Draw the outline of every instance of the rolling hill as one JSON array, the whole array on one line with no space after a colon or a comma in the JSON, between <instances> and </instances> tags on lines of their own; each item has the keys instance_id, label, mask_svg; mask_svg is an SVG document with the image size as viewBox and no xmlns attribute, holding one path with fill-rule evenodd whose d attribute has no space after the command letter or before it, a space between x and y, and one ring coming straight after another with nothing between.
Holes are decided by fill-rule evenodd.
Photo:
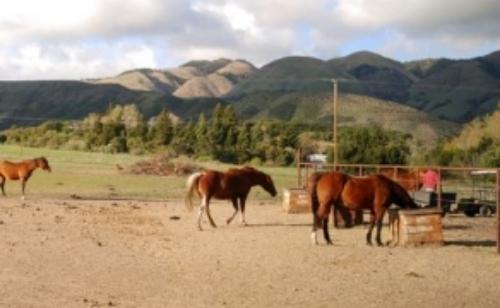
<instances>
[{"instance_id":1,"label":"rolling hill","mask_svg":"<svg viewBox=\"0 0 500 308\"><path fill-rule=\"evenodd\" d=\"M258 68L244 60L232 60L226 59L190 61L176 68L164 69L136 69L124 72L114 77L80 81L26 81L0 82L0 127L5 128L13 124L22 125L35 124L47 119L67 119L80 118L91 112L101 112L110 104L136 104L149 117L165 107L181 118L196 118L200 112L210 112L217 102L233 104L240 115L246 118L276 118L295 121L329 121L328 102L331 96L332 87L331 78L338 79L342 101L341 122L346 125L376 122L386 127L393 126L398 129L432 139L451 134L462 124L494 111L500 99L500 51L470 59L426 59L403 63L371 52L361 51L347 56L328 60L295 56L278 59Z\"/></svg>"},{"instance_id":2,"label":"rolling hill","mask_svg":"<svg viewBox=\"0 0 500 308\"><path fill-rule=\"evenodd\" d=\"M7 128L13 125L33 125L53 119L80 119L93 112L103 112L111 104L126 104L135 103L144 114L149 117L155 115L165 108L183 118L189 118L203 112L207 112L213 109L218 100L208 98L202 99L183 100L168 94L164 94L151 91L137 91L128 89L118 85L108 84L97 85L76 81L0 81L0 128Z\"/></svg>"},{"instance_id":3,"label":"rolling hill","mask_svg":"<svg viewBox=\"0 0 500 308\"><path fill-rule=\"evenodd\" d=\"M142 69L130 70L113 77L98 79L87 80L87 82L95 84L117 84L132 90L147 91L151 91L166 94L171 94L177 97L188 98L220 97L226 95L240 81L251 75L256 69L251 63L241 60L218 59L211 61L201 60L188 62L177 68L164 70Z\"/></svg>"},{"instance_id":4,"label":"rolling hill","mask_svg":"<svg viewBox=\"0 0 500 308\"><path fill-rule=\"evenodd\" d=\"M416 141L434 143L440 139L452 136L459 131L460 125L453 122L439 119L414 108L390 101L352 94L346 94L339 97L338 111L340 115L338 119L340 126L369 125L375 124L388 129L396 130L413 135ZM262 119L269 118L276 118L290 121L331 124L332 120L332 96L326 93L304 96L303 93L291 92L286 94L264 94L256 96L248 96L234 104L237 113L246 118Z\"/></svg>"},{"instance_id":5,"label":"rolling hill","mask_svg":"<svg viewBox=\"0 0 500 308\"><path fill-rule=\"evenodd\" d=\"M301 96L305 98L316 93L332 91L331 78L338 79L341 93L347 93L387 100L414 107L436 117L459 123L463 123L493 111L500 100L500 51L483 57L465 60L431 59L401 63L370 52L358 52L351 55L326 61L308 57L288 57L276 60L264 66L248 78L237 84L226 97L233 101L251 101L251 96L261 98L262 96L297 92L294 97Z\"/></svg>"}]
</instances>

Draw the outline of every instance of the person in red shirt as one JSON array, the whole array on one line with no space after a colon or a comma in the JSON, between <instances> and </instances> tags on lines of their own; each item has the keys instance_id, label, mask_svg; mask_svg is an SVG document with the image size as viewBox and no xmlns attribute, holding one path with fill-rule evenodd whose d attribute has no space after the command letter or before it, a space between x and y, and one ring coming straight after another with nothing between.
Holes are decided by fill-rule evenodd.
<instances>
[{"instance_id":1,"label":"person in red shirt","mask_svg":"<svg viewBox=\"0 0 500 308\"><path fill-rule=\"evenodd\" d=\"M423 183L422 189L425 191L429 192L433 192L437 191L437 189L439 182L439 176L435 171L431 169L427 169L427 171L426 172L422 174L422 185Z\"/></svg>"}]
</instances>

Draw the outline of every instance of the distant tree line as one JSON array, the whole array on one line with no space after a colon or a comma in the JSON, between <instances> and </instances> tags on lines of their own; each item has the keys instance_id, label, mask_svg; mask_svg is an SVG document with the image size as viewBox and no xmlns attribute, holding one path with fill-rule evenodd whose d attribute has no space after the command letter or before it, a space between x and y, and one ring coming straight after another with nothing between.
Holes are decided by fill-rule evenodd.
<instances>
[{"instance_id":1,"label":"distant tree line","mask_svg":"<svg viewBox=\"0 0 500 308\"><path fill-rule=\"evenodd\" d=\"M0 141L10 144L17 144L33 147L47 147L57 149L141 154L162 151L169 151L174 155L188 155L201 159L213 159L226 162L241 163L249 162L287 165L293 162L298 135L305 129L310 129L308 126L296 123L288 123L280 121L243 121L237 117L233 107L217 105L210 116L200 115L196 121L181 122L165 109L148 122L135 105L118 105L109 107L105 113L92 113L80 121L49 121L36 127L14 127L3 132Z\"/></svg>"},{"instance_id":2,"label":"distant tree line","mask_svg":"<svg viewBox=\"0 0 500 308\"><path fill-rule=\"evenodd\" d=\"M423 154L422 160L428 162L439 165L462 166L500 167L500 104L496 111L482 118L475 119L464 126L459 135L449 140L444 140L429 151Z\"/></svg>"},{"instance_id":3,"label":"distant tree line","mask_svg":"<svg viewBox=\"0 0 500 308\"><path fill-rule=\"evenodd\" d=\"M317 142L328 144L331 139L330 128L319 124L305 124L274 120L260 120L252 121L239 119L232 106L217 105L209 115L200 114L197 120L182 122L166 110L161 111L158 115L148 120L140 112L135 105L111 106L103 113L92 113L80 121L50 121L35 127L14 127L3 132L0 141L27 146L74 150L140 154L167 151L173 156L186 155L203 160L218 160L223 162L286 165L293 164L295 157L296 149L301 146L309 153L318 151ZM412 137L408 134L387 130L377 126L368 127L351 127L341 128L339 134L339 158L342 163L368 163L407 164L412 155L408 142ZM329 147L320 147L319 151L326 151L331 161L333 152Z\"/></svg>"},{"instance_id":4,"label":"distant tree line","mask_svg":"<svg viewBox=\"0 0 500 308\"><path fill-rule=\"evenodd\" d=\"M440 143L429 151L425 153L422 159L436 165L447 166L475 166L500 168L500 142L496 141L492 138L488 137L481 137L477 145L465 148L461 148L453 145L447 144L444 142Z\"/></svg>"}]
</instances>

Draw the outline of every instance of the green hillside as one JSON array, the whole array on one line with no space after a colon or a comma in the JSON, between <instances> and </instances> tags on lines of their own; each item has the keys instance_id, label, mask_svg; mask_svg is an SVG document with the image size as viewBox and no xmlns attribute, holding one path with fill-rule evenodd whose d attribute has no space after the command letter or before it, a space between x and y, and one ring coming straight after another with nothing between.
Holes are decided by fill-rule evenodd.
<instances>
[{"instance_id":1,"label":"green hillside","mask_svg":"<svg viewBox=\"0 0 500 308\"><path fill-rule=\"evenodd\" d=\"M283 104L287 99L290 106L295 106L299 100L303 102L316 93L332 91L331 78L338 78L341 92L387 100L414 107L436 117L459 123L464 123L493 111L500 98L500 52L468 60L430 59L403 63L369 52L358 52L348 56L325 61L308 57L288 57L274 61L263 67L246 80L238 84L227 97L235 101L252 101L254 97L272 97L273 101L280 100ZM278 106L277 110L259 110L259 113L278 114L285 117L293 112L289 109L281 110ZM239 108L246 114L256 113L255 103L248 106ZM276 108L275 104L262 103L262 107L269 106ZM297 92L306 93L304 98L298 98Z\"/></svg>"},{"instance_id":2,"label":"green hillside","mask_svg":"<svg viewBox=\"0 0 500 308\"><path fill-rule=\"evenodd\" d=\"M449 121L438 119L416 109L393 102L362 96L349 94L340 96L338 108L340 126L370 125L375 124L390 129L412 134L417 140L435 142L441 138L449 137L458 132L460 125ZM258 119L275 118L299 122L320 123L328 124L332 122L332 96L330 92L316 93L293 92L282 94L269 92L249 95L233 104L241 117Z\"/></svg>"},{"instance_id":3,"label":"green hillside","mask_svg":"<svg viewBox=\"0 0 500 308\"><path fill-rule=\"evenodd\" d=\"M184 118L189 118L203 112L213 109L217 101L213 99L182 100L171 95L142 91L133 91L117 85L106 84L98 85L75 81L0 81L0 128L7 128L14 124L19 125L31 125L44 122L49 119L80 119L93 112L103 112L111 104L136 104L141 111L148 117L155 115L165 108L177 115Z\"/></svg>"},{"instance_id":4,"label":"green hillside","mask_svg":"<svg viewBox=\"0 0 500 308\"><path fill-rule=\"evenodd\" d=\"M457 128L449 122L462 124L493 112L500 99L500 51L472 59L427 59L402 63L371 52L362 51L343 57L327 60L295 56L278 59L258 69L246 61L221 59L211 61L199 60L191 61L179 67L166 70L150 69L131 70L114 77L85 81L0 81L0 128L6 128L12 125L31 125L50 119L79 119L92 112L102 112L111 104L135 104L148 118L166 108L179 117L186 119L198 118L199 113L211 110L218 102L234 104L239 114L247 118L275 118L305 122L320 121L329 118L322 108L332 91L332 78L339 80L339 92L346 97L368 97L380 103L369 104L369 108L358 102L352 114L346 113L345 120L387 122L383 125L408 122L407 127L428 120L427 127L435 127L437 119L447 120L440 129L432 128L439 135L446 135ZM409 106L415 108L402 114L411 114L416 109L424 112L428 117L386 118L385 106L397 113L399 109ZM368 113L370 120L363 120Z\"/></svg>"}]
</instances>

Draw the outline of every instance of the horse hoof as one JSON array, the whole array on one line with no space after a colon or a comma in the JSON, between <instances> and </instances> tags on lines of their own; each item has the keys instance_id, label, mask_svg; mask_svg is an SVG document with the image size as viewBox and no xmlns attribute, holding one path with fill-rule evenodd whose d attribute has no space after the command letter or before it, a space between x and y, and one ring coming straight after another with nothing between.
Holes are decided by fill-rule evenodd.
<instances>
[{"instance_id":1,"label":"horse hoof","mask_svg":"<svg viewBox=\"0 0 500 308\"><path fill-rule=\"evenodd\" d=\"M331 246L333 245L333 242L332 241L328 241L327 240L326 245Z\"/></svg>"}]
</instances>

